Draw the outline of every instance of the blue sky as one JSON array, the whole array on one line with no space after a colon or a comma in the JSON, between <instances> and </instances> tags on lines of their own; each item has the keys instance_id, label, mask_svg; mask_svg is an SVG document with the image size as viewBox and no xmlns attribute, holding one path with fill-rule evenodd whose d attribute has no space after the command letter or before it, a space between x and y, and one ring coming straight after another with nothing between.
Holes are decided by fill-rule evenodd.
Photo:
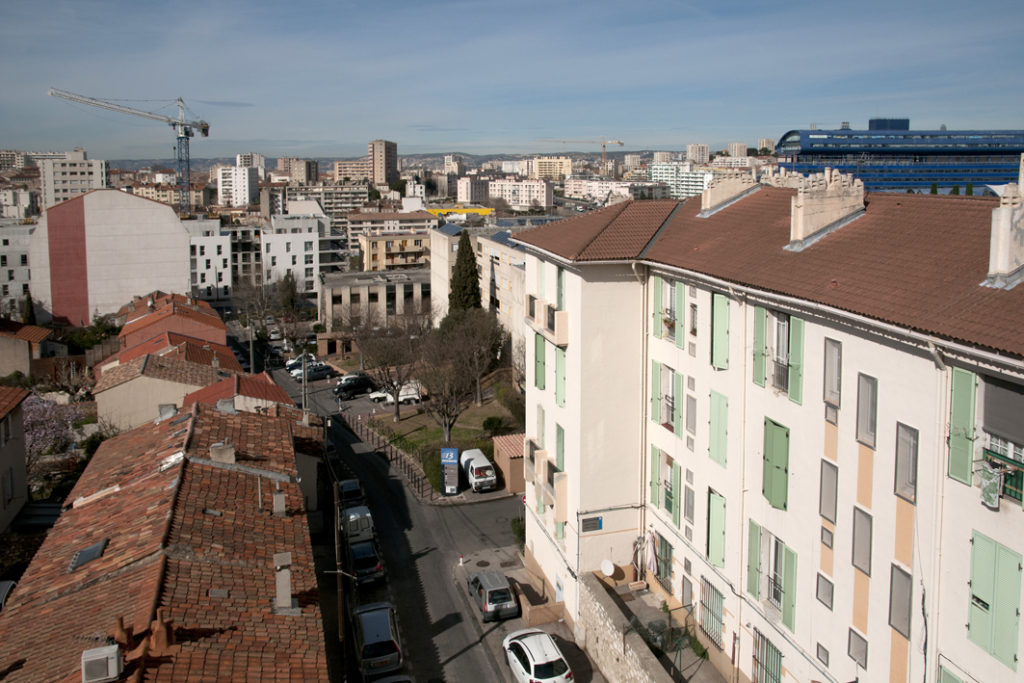
<instances>
[{"instance_id":1,"label":"blue sky","mask_svg":"<svg viewBox=\"0 0 1024 683\"><path fill-rule=\"evenodd\" d=\"M47 97L50 86L176 116L175 97L183 97L192 114L211 123L211 137L192 141L193 158L257 151L267 156L344 157L363 155L371 138L396 140L400 153L464 151L468 153L598 151L600 146L549 141L608 138L625 141L624 149L680 150L689 142L707 142L717 149L734 140L750 143L814 123L825 129L847 121L859 129L873 116L909 116L913 128L1024 128L1024 3L1019 0L879 2L714 0L552 1L433 0L426 2L279 2L250 1L176 2L79 0L23 2L0 0L0 148L30 150L85 148L93 159L171 158L174 134L160 123Z\"/></svg>"}]
</instances>

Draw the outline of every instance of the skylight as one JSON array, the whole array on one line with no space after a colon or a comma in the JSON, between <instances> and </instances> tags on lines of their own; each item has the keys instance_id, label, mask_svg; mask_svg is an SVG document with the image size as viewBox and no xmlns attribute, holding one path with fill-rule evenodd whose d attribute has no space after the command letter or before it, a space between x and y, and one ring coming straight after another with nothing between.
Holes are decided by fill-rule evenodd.
<instances>
[{"instance_id":1,"label":"skylight","mask_svg":"<svg viewBox=\"0 0 1024 683\"><path fill-rule=\"evenodd\" d=\"M103 553L109 541L107 537L100 541L75 552L68 569L69 572L87 563L100 557Z\"/></svg>"}]
</instances>

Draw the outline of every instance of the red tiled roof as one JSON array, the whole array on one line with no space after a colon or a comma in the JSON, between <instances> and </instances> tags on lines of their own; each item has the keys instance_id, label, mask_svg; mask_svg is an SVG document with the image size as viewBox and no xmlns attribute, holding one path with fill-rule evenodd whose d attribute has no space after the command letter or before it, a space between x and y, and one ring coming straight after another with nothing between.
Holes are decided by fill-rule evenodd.
<instances>
[{"instance_id":1,"label":"red tiled roof","mask_svg":"<svg viewBox=\"0 0 1024 683\"><path fill-rule=\"evenodd\" d=\"M420 210L406 213L396 212L365 212L367 213L357 212L346 214L346 217L349 222L354 222L395 220L402 221L422 221L427 220L434 221L438 220L437 217L426 211Z\"/></svg>"},{"instance_id":2,"label":"red tiled roof","mask_svg":"<svg viewBox=\"0 0 1024 683\"><path fill-rule=\"evenodd\" d=\"M115 635L125 653L140 645L159 609L173 624L175 644L160 650L151 645L148 655L128 662L126 672L143 680L327 680L327 670L316 580L302 494L297 484L291 419L245 413L226 415L198 405L172 419L143 426L107 440L95 454L68 500L85 499L63 512L0 614L0 667L6 683L46 680L80 680L81 651L103 645L107 635ZM288 515L273 515L273 487L246 472L211 465L208 452L213 443L234 443L238 462L281 477ZM292 553L292 593L300 609L296 615L277 614L272 607L275 590L273 553ZM69 571L74 552L105 538L108 542L101 557ZM134 635L116 634L119 617ZM167 460L178 452L186 457Z\"/></svg>"},{"instance_id":3,"label":"red tiled roof","mask_svg":"<svg viewBox=\"0 0 1024 683\"><path fill-rule=\"evenodd\" d=\"M38 326L25 324L7 319L0 319L0 335L12 337L31 343L40 343L51 335L51 330Z\"/></svg>"},{"instance_id":4,"label":"red tiled roof","mask_svg":"<svg viewBox=\"0 0 1024 683\"><path fill-rule=\"evenodd\" d=\"M622 223L631 206L646 204L676 207L677 202L633 202L517 233L514 239L565 258L582 261L598 259L643 259L831 307L941 337L1024 357L1024 336L1020 332L1020 317L1024 309L1024 285L1006 291L982 286L988 271L992 209L998 205L994 199L881 193L866 195L866 213L799 252L783 250L790 240L791 189L766 187L702 219L700 196L684 201L670 221L663 220L664 209L652 207L638 222ZM664 226L645 253L641 241Z\"/></svg>"},{"instance_id":5,"label":"red tiled roof","mask_svg":"<svg viewBox=\"0 0 1024 683\"><path fill-rule=\"evenodd\" d=\"M219 367L239 373L243 370L230 348L224 345L173 332L165 331L144 342L123 350L105 359L101 365L113 362L125 363L141 355L150 354L183 358L200 364L212 366L215 358Z\"/></svg>"},{"instance_id":6,"label":"red tiled roof","mask_svg":"<svg viewBox=\"0 0 1024 683\"><path fill-rule=\"evenodd\" d=\"M499 451L508 453L511 459L524 457L524 453L525 433L521 432L520 433L506 434L493 437L495 452Z\"/></svg>"},{"instance_id":7,"label":"red tiled roof","mask_svg":"<svg viewBox=\"0 0 1024 683\"><path fill-rule=\"evenodd\" d=\"M104 371L93 389L93 394L101 392L141 376L145 376L197 387L205 387L218 381L231 372L224 368L218 368L193 362L179 358L147 354Z\"/></svg>"},{"instance_id":8,"label":"red tiled roof","mask_svg":"<svg viewBox=\"0 0 1024 683\"><path fill-rule=\"evenodd\" d=\"M0 419L4 418L12 411L31 393L25 389L17 387L0 386Z\"/></svg>"},{"instance_id":9,"label":"red tiled roof","mask_svg":"<svg viewBox=\"0 0 1024 683\"><path fill-rule=\"evenodd\" d=\"M122 338L127 336L172 316L177 316L193 320L218 330L226 330L226 326L219 317L187 306L169 305L153 311L153 312L135 319L125 324L118 336Z\"/></svg>"},{"instance_id":10,"label":"red tiled roof","mask_svg":"<svg viewBox=\"0 0 1024 683\"><path fill-rule=\"evenodd\" d=\"M264 401L291 406L295 404L284 389L275 383L265 371L257 375L237 375L233 377L223 379L216 383L188 394L183 401L183 406L188 406L195 402L210 405L216 405L217 401L238 396L244 396Z\"/></svg>"}]
</instances>

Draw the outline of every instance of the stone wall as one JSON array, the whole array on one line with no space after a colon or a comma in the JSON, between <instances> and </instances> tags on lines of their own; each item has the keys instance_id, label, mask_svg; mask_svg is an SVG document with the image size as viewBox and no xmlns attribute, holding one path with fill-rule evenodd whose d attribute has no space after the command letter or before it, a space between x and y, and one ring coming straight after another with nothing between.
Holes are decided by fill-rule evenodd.
<instances>
[{"instance_id":1,"label":"stone wall","mask_svg":"<svg viewBox=\"0 0 1024 683\"><path fill-rule=\"evenodd\" d=\"M622 613L597 577L589 572L581 575L579 583L579 618L575 630L577 644L586 651L595 665L608 680L626 683L668 682L672 679L652 653L640 635L629 628L629 621Z\"/></svg>"}]
</instances>

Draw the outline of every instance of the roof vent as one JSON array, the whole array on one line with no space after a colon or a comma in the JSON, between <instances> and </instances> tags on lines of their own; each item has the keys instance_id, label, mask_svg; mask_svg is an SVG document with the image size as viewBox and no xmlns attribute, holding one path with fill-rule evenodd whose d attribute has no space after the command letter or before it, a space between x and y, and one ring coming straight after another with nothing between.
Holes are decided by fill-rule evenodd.
<instances>
[{"instance_id":1,"label":"roof vent","mask_svg":"<svg viewBox=\"0 0 1024 683\"><path fill-rule=\"evenodd\" d=\"M1000 198L1000 204L992 212L990 244L990 260L987 279L981 284L990 287L1009 290L1024 279L1024 211L1020 186L1014 183L1006 185Z\"/></svg>"},{"instance_id":2,"label":"roof vent","mask_svg":"<svg viewBox=\"0 0 1024 683\"><path fill-rule=\"evenodd\" d=\"M215 462L228 463L236 463L236 458L235 447L231 444L220 442L210 445L210 459Z\"/></svg>"},{"instance_id":3,"label":"roof vent","mask_svg":"<svg viewBox=\"0 0 1024 683\"><path fill-rule=\"evenodd\" d=\"M82 683L100 683L117 680L122 672L123 664L119 645L116 644L82 651L81 660Z\"/></svg>"},{"instance_id":4,"label":"roof vent","mask_svg":"<svg viewBox=\"0 0 1024 683\"><path fill-rule=\"evenodd\" d=\"M102 556L105 549L110 539L105 538L100 541L75 552L68 568L69 572L89 562Z\"/></svg>"},{"instance_id":5,"label":"roof vent","mask_svg":"<svg viewBox=\"0 0 1024 683\"><path fill-rule=\"evenodd\" d=\"M176 404L159 404L158 409L158 422L174 417L177 413L177 408Z\"/></svg>"}]
</instances>

